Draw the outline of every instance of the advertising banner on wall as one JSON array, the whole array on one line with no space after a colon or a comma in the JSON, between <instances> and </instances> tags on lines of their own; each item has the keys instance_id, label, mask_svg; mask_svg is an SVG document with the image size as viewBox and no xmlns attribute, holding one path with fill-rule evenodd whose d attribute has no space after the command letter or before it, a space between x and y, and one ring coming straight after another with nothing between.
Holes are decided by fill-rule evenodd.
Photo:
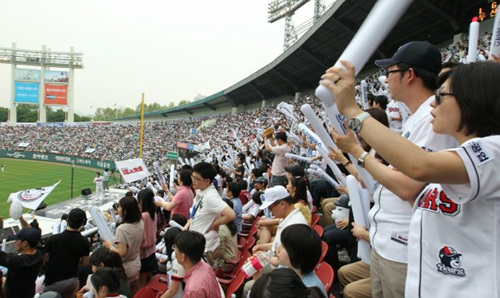
<instances>
[{"instance_id":1,"label":"advertising banner on wall","mask_svg":"<svg viewBox=\"0 0 500 298\"><path fill-rule=\"evenodd\" d=\"M64 83L68 83L69 79L69 72L65 71L58 71L46 70L45 73L45 79L44 77L45 82L53 82Z\"/></svg>"},{"instance_id":2,"label":"advertising banner on wall","mask_svg":"<svg viewBox=\"0 0 500 298\"><path fill-rule=\"evenodd\" d=\"M49 153L43 153L23 151L14 151L0 150L0 158L22 159L52 162L63 163L68 164L75 163L75 165L80 166L96 168L104 169L107 168L111 170L115 170L115 164L113 161L105 160L98 160L78 157L72 156Z\"/></svg>"},{"instance_id":3,"label":"advertising banner on wall","mask_svg":"<svg viewBox=\"0 0 500 298\"><path fill-rule=\"evenodd\" d=\"M18 103L25 103L38 104L39 102L39 84L37 83L32 83L20 82L16 81L15 84L15 102Z\"/></svg>"},{"instance_id":4,"label":"advertising banner on wall","mask_svg":"<svg viewBox=\"0 0 500 298\"><path fill-rule=\"evenodd\" d=\"M40 70L32 69L26 69L16 68L15 71L15 81L25 81L36 82L40 82L41 75L41 71Z\"/></svg>"},{"instance_id":5,"label":"advertising banner on wall","mask_svg":"<svg viewBox=\"0 0 500 298\"><path fill-rule=\"evenodd\" d=\"M67 90L68 86L66 85L61 85L45 84L45 104L50 105L67 105Z\"/></svg>"}]
</instances>

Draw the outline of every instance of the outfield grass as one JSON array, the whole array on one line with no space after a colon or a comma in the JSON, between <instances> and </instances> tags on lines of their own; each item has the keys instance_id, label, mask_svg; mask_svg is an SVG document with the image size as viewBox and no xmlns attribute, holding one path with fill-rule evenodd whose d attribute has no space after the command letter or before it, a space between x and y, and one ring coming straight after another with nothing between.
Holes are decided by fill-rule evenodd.
<instances>
[{"instance_id":1,"label":"outfield grass","mask_svg":"<svg viewBox=\"0 0 500 298\"><path fill-rule=\"evenodd\" d=\"M59 180L63 180L55 189L44 202L48 205L71 199L71 166L62 164L43 162L8 159L0 159L0 164L5 165L5 172L0 172L0 215L8 219L9 215L10 204L6 202L10 194L22 190L49 186L54 184ZM75 167L74 172L73 197L79 197L82 189L89 187L94 193L95 187L93 180L96 170L87 169Z\"/></svg>"}]
</instances>

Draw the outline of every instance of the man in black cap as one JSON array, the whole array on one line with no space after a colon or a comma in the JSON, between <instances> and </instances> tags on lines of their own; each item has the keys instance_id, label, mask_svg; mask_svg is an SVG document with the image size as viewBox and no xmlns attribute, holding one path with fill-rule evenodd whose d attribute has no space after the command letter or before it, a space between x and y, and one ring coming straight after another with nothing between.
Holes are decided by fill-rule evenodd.
<instances>
[{"instance_id":1,"label":"man in black cap","mask_svg":"<svg viewBox=\"0 0 500 298\"><path fill-rule=\"evenodd\" d=\"M403 239L408 239L408 235L413 203L425 184L413 180L399 172L386 167L381 171L369 171L372 176L382 184L375 190L374 201L374 206L367 215L370 220L370 236L372 248L371 263L371 273L372 293L373 297L404 297L407 263L407 243ZM434 133L432 128L430 111L437 85L436 80L441 68L441 53L434 45L424 41L414 41L401 46L390 59L376 60L375 64L385 69L391 95L394 100L404 102L408 107L412 114L403 125L402 134L407 139L428 151L439 151L444 149L456 147L456 141L451 137ZM360 131L364 120L371 116L367 113L363 113L349 120L349 128L355 132ZM363 167L367 152L363 152L358 158L358 163Z\"/></svg>"},{"instance_id":2,"label":"man in black cap","mask_svg":"<svg viewBox=\"0 0 500 298\"><path fill-rule=\"evenodd\" d=\"M58 292L64 298L69 297L74 298L78 285L78 266L80 261L84 267L87 267L89 262L89 251L90 249L89 242L80 232L80 228L84 226L87 218L85 213L82 209L76 208L70 211L68 217L68 226L66 230L59 234L51 236L47 241L45 245L45 260L47 263L47 269L45 277L45 285L44 292L51 291Z\"/></svg>"},{"instance_id":3,"label":"man in black cap","mask_svg":"<svg viewBox=\"0 0 500 298\"><path fill-rule=\"evenodd\" d=\"M35 281L36 279L43 260L43 255L41 251L36 248L36 246L41 237L39 230L32 228L24 228L17 233L15 242L16 254L6 253L0 250L0 265L8 268L7 280L5 285L6 297L25 298L32 298L35 294Z\"/></svg>"}]
</instances>

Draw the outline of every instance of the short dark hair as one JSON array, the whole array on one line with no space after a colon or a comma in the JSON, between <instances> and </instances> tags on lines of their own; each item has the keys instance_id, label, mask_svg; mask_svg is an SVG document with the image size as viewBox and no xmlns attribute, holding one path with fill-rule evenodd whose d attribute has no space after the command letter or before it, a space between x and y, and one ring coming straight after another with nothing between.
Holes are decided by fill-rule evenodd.
<instances>
[{"instance_id":1,"label":"short dark hair","mask_svg":"<svg viewBox=\"0 0 500 298\"><path fill-rule=\"evenodd\" d=\"M275 297L314 298L324 297L324 295L318 287L308 288L294 270L289 268L278 268L264 275L256 281L251 289L250 298L271 298Z\"/></svg>"},{"instance_id":2,"label":"short dark hair","mask_svg":"<svg viewBox=\"0 0 500 298\"><path fill-rule=\"evenodd\" d=\"M256 168L252 169L251 173L253 173L256 178L257 176L257 178L263 175L262 174L262 173L260 169L259 168Z\"/></svg>"},{"instance_id":3,"label":"short dark hair","mask_svg":"<svg viewBox=\"0 0 500 298\"><path fill-rule=\"evenodd\" d=\"M371 118L372 117L382 124L387 127L389 127L389 123L387 115L385 111L381 109L375 108L371 108L365 111L370 114Z\"/></svg>"},{"instance_id":4,"label":"short dark hair","mask_svg":"<svg viewBox=\"0 0 500 298\"><path fill-rule=\"evenodd\" d=\"M153 191L149 188L144 188L146 189L141 190L138 195L138 200L139 204L141 204L142 208L141 212L148 212L150 216L153 221L155 220L156 209L156 205L154 203L154 197L155 195Z\"/></svg>"},{"instance_id":5,"label":"short dark hair","mask_svg":"<svg viewBox=\"0 0 500 298\"><path fill-rule=\"evenodd\" d=\"M313 271L320 259L322 251L322 244L321 239L316 231L308 225L300 224L293 224L284 229L281 234L281 242L288 254L292 266L295 268L300 270L303 275Z\"/></svg>"},{"instance_id":6,"label":"short dark hair","mask_svg":"<svg viewBox=\"0 0 500 298\"><path fill-rule=\"evenodd\" d=\"M182 232L177 236L175 240L175 244L179 251L187 256L190 260L192 262L196 264L200 261L203 255L205 248L206 241L204 236L199 232L187 230Z\"/></svg>"},{"instance_id":7,"label":"short dark hair","mask_svg":"<svg viewBox=\"0 0 500 298\"><path fill-rule=\"evenodd\" d=\"M70 228L77 229L85 225L87 219L85 211L79 208L74 208L69 212L67 221Z\"/></svg>"},{"instance_id":8,"label":"short dark hair","mask_svg":"<svg viewBox=\"0 0 500 298\"><path fill-rule=\"evenodd\" d=\"M500 78L500 64L492 62L476 62L458 66L451 71L451 91L455 97L460 108L461 114L460 122L458 130L467 129L467 135L475 134L479 137L483 137L500 134L500 94L494 87L498 82L498 78Z\"/></svg>"},{"instance_id":9,"label":"short dark hair","mask_svg":"<svg viewBox=\"0 0 500 298\"><path fill-rule=\"evenodd\" d=\"M257 204L262 205L262 202L261 197L264 193L265 192L257 191L252 195L252 201L253 201Z\"/></svg>"},{"instance_id":10,"label":"short dark hair","mask_svg":"<svg viewBox=\"0 0 500 298\"><path fill-rule=\"evenodd\" d=\"M193 168L193 172L198 172L203 179L208 179L211 181L215 178L216 174L216 171L212 164L205 162L199 162L201 163L197 163Z\"/></svg>"},{"instance_id":11,"label":"short dark hair","mask_svg":"<svg viewBox=\"0 0 500 298\"><path fill-rule=\"evenodd\" d=\"M242 191L247 190L248 184L246 180L242 179L241 180L237 182L240 189L240 191Z\"/></svg>"},{"instance_id":12,"label":"short dark hair","mask_svg":"<svg viewBox=\"0 0 500 298\"><path fill-rule=\"evenodd\" d=\"M138 203L137 202L135 198L131 196L126 196L121 199L120 198L119 204L122 209L123 217L123 222L126 223L135 223L139 222L142 218Z\"/></svg>"},{"instance_id":13,"label":"short dark hair","mask_svg":"<svg viewBox=\"0 0 500 298\"><path fill-rule=\"evenodd\" d=\"M232 182L228 184L228 192L229 190L232 194L234 198L238 198L241 191L240 187L239 187L238 183L234 182Z\"/></svg>"},{"instance_id":14,"label":"short dark hair","mask_svg":"<svg viewBox=\"0 0 500 298\"><path fill-rule=\"evenodd\" d=\"M97 270L91 277L91 281L94 288L98 291L104 286L107 287L110 293L115 293L118 291L120 284L120 272L116 269L106 267L102 267Z\"/></svg>"},{"instance_id":15,"label":"short dark hair","mask_svg":"<svg viewBox=\"0 0 500 298\"><path fill-rule=\"evenodd\" d=\"M184 165L180 168L183 170L188 170L192 171L193 167L189 165L185 164L187 165Z\"/></svg>"},{"instance_id":16,"label":"short dark hair","mask_svg":"<svg viewBox=\"0 0 500 298\"><path fill-rule=\"evenodd\" d=\"M409 70L407 69L412 68L416 76L421 78L424 86L426 88L433 91L437 89L436 78L437 80L437 74L434 73L424 69L410 65L406 63L397 63L398 67L401 69Z\"/></svg>"},{"instance_id":17,"label":"short dark hair","mask_svg":"<svg viewBox=\"0 0 500 298\"><path fill-rule=\"evenodd\" d=\"M184 186L188 186L188 187L192 185L192 179L191 174L192 176L192 171L190 170L182 170L179 175L179 177L182 182Z\"/></svg>"},{"instance_id":18,"label":"short dark hair","mask_svg":"<svg viewBox=\"0 0 500 298\"><path fill-rule=\"evenodd\" d=\"M278 140L282 140L283 142L287 142L287 136L285 132L279 132L277 133L276 134L276 139Z\"/></svg>"},{"instance_id":19,"label":"short dark hair","mask_svg":"<svg viewBox=\"0 0 500 298\"><path fill-rule=\"evenodd\" d=\"M177 213L171 216L171 220L177 222L179 225L184 226L187 224L187 218L181 214Z\"/></svg>"},{"instance_id":20,"label":"short dark hair","mask_svg":"<svg viewBox=\"0 0 500 298\"><path fill-rule=\"evenodd\" d=\"M381 109L385 110L387 108L388 100L387 96L383 95L376 95L373 100L374 102L379 104Z\"/></svg>"},{"instance_id":21,"label":"short dark hair","mask_svg":"<svg viewBox=\"0 0 500 298\"><path fill-rule=\"evenodd\" d=\"M443 63L442 64L442 69L448 68L452 69L460 65L462 65L462 63L452 61L448 61Z\"/></svg>"}]
</instances>

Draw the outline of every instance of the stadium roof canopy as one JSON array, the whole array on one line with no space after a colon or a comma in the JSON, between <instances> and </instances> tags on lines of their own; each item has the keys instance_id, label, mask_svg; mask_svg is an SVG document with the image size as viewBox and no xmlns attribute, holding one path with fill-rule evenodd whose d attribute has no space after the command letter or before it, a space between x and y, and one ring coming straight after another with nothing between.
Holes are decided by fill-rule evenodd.
<instances>
[{"instance_id":1,"label":"stadium roof canopy","mask_svg":"<svg viewBox=\"0 0 500 298\"><path fill-rule=\"evenodd\" d=\"M371 0L337 0L334 4L311 29L307 32L293 45L273 61L248 77L238 82L224 90L203 99L182 106L160 111L145 114L145 118L162 115L167 118L169 114L185 113L186 116L204 110L216 111L218 107L230 104L234 107L253 103L288 95L292 96L297 92L314 89L318 84L319 79L326 69L334 64L347 46L377 1ZM415 0L398 23L366 65L364 71L374 67L374 60L389 57L404 43L414 40L426 40L434 44L438 45L451 40L455 34L468 31L468 27L473 16L477 14L476 8L487 1L484 0ZM120 119L121 120L141 118L137 115Z\"/></svg>"}]
</instances>

